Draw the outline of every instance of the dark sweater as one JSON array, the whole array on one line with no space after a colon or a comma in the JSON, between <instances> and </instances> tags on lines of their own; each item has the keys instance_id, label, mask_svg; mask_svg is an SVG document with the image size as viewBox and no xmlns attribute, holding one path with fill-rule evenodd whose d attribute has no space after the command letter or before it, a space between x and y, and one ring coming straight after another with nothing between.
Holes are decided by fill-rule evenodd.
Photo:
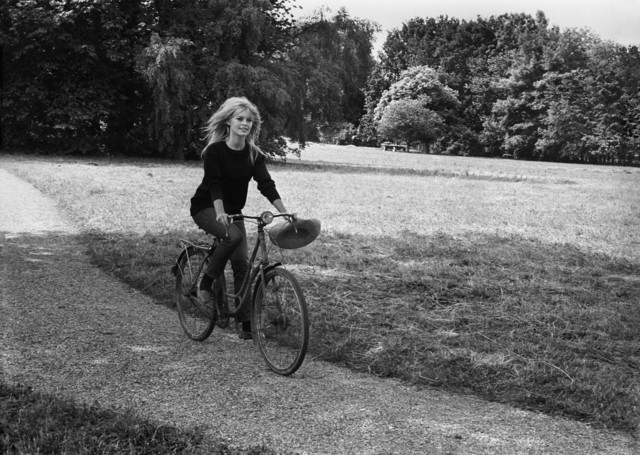
<instances>
[{"instance_id":1,"label":"dark sweater","mask_svg":"<svg viewBox=\"0 0 640 455\"><path fill-rule=\"evenodd\" d=\"M244 150L238 151L230 149L225 142L218 142L208 146L204 153L204 177L191 200L190 212L192 216L204 209L213 207L213 200L222 199L227 214L239 214L246 204L249 181L253 178L257 183L258 190L271 202L280 198L275 185L266 167L264 155L259 155L252 166L250 162L249 148L248 144Z\"/></svg>"}]
</instances>

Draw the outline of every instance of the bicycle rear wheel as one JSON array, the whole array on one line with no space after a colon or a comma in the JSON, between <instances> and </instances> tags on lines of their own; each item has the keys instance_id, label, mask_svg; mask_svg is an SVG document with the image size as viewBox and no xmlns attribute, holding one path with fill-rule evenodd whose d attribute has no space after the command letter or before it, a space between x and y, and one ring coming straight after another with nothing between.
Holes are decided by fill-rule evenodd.
<instances>
[{"instance_id":1,"label":"bicycle rear wheel","mask_svg":"<svg viewBox=\"0 0 640 455\"><path fill-rule=\"evenodd\" d=\"M207 258L203 250L189 247L178 263L176 278L176 306L181 326L188 337L197 341L202 341L210 335L215 325L216 319L216 313L212 300L203 305L198 299L198 287L204 271Z\"/></svg>"},{"instance_id":2,"label":"bicycle rear wheel","mask_svg":"<svg viewBox=\"0 0 640 455\"><path fill-rule=\"evenodd\" d=\"M303 293L295 277L285 269L277 268L267 271L264 282L259 282L254 293L253 312L254 340L269 368L278 374L287 375L293 374L302 365L307 351L309 338L309 323L307 307Z\"/></svg>"}]
</instances>

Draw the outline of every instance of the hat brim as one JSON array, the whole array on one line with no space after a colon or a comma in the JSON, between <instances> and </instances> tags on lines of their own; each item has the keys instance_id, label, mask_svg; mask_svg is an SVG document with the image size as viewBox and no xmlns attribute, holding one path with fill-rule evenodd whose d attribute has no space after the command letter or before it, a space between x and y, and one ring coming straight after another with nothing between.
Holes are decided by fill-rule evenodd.
<instances>
[{"instance_id":1,"label":"hat brim","mask_svg":"<svg viewBox=\"0 0 640 455\"><path fill-rule=\"evenodd\" d=\"M284 249L297 249L308 245L314 241L319 235L321 230L321 224L319 220L315 219L298 219L293 222L285 221L274 226L268 230L271 241L277 246Z\"/></svg>"}]
</instances>

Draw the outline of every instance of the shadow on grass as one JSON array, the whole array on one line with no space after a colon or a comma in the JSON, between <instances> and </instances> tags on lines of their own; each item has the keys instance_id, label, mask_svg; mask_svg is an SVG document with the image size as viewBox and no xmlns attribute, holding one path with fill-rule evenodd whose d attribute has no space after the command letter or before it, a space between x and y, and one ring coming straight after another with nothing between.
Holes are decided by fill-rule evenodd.
<instances>
[{"instance_id":1,"label":"shadow on grass","mask_svg":"<svg viewBox=\"0 0 640 455\"><path fill-rule=\"evenodd\" d=\"M262 448L240 450L231 448L225 443L209 439L199 429L185 430L144 419L131 410L117 412L102 408L96 404L90 405L78 404L69 399L37 392L28 387L18 385L10 386L0 381L0 427L2 431L0 439L0 453L55 453L146 454L183 453L194 454L253 454L276 453Z\"/></svg>"},{"instance_id":2,"label":"shadow on grass","mask_svg":"<svg viewBox=\"0 0 640 455\"><path fill-rule=\"evenodd\" d=\"M181 431L175 428L156 424L138 417L130 411L122 414L100 408L96 405L79 405L67 399L35 392L30 388L18 385L12 386L0 383L0 403L3 411L0 417L0 424L3 436L0 440L0 453L97 453L122 453L123 448L136 449L134 453L208 453L203 445L204 437L197 431Z\"/></svg>"},{"instance_id":3,"label":"shadow on grass","mask_svg":"<svg viewBox=\"0 0 640 455\"><path fill-rule=\"evenodd\" d=\"M309 306L312 326L311 355L384 377L396 377L419 386L435 387L559 415L634 433L640 423L640 385L637 379L640 369L640 265L603 255L589 253L567 244L547 244L525 238L476 235L455 238L448 235L422 236L407 232L398 238L375 238L344 235L325 236L305 249L284 252L284 262L300 278ZM178 239L186 234L130 236L108 235L85 237L95 261L102 267L165 305L172 306L174 279L169 270L179 251ZM206 242L206 237L193 234L189 239ZM277 250L272 252L272 259L282 260Z\"/></svg>"}]
</instances>

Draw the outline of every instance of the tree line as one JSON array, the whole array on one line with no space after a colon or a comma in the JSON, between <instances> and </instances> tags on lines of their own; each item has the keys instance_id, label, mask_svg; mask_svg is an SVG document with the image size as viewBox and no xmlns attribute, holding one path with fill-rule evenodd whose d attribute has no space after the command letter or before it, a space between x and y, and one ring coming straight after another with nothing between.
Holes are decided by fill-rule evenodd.
<instances>
[{"instance_id":1,"label":"tree line","mask_svg":"<svg viewBox=\"0 0 640 455\"><path fill-rule=\"evenodd\" d=\"M640 54L636 46L627 47L602 40L589 30L579 29L562 30L550 25L543 12L534 17L524 14L510 14L467 21L444 17L410 20L387 37L379 63L375 66L366 88L366 113L360 124L360 141L374 143L382 132L422 143L433 152L487 156L509 156L514 158L597 163L637 164L640 160ZM422 121L420 128L410 127L417 117ZM399 110L409 119L398 118Z\"/></svg>"},{"instance_id":2,"label":"tree line","mask_svg":"<svg viewBox=\"0 0 640 455\"><path fill-rule=\"evenodd\" d=\"M0 0L0 43L2 55L2 144L4 149L37 150L46 153L113 153L182 159L197 155L201 148L204 122L228 96L245 96L259 106L264 120L260 145L268 154L283 155L286 151L285 136L299 142L317 138L323 129L344 122L357 125L364 102L363 88L373 66L372 41L378 27L368 21L351 18L344 9L329 18L320 13L303 21L295 21L292 10L295 5L291 0L106 0Z\"/></svg>"},{"instance_id":3,"label":"tree line","mask_svg":"<svg viewBox=\"0 0 640 455\"><path fill-rule=\"evenodd\" d=\"M508 14L467 21L446 17L409 19L402 27L389 33L376 60L372 55L373 39L380 26L369 21L350 17L344 8L335 13L323 9L302 20L294 20L295 0L166 0L130 1L0 0L0 49L2 53L2 147L49 152L116 153L180 159L198 154L205 119L228 96L246 96L257 104L264 116L262 147L271 155L285 155L288 137L295 142L320 141L377 146L384 141L400 141L432 153L599 163L636 164L640 161L640 54L636 46L624 46L602 40L589 30L552 27L544 15Z\"/></svg>"}]
</instances>

